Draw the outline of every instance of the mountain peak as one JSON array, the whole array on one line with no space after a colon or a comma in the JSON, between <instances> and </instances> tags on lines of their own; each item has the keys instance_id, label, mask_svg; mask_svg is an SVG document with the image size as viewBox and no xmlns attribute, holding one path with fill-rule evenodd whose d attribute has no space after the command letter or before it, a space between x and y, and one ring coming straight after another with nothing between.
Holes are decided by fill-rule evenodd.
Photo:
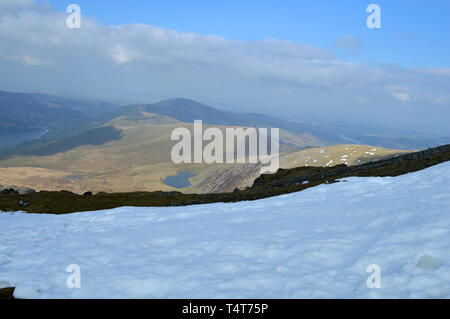
<instances>
[{"instance_id":1,"label":"mountain peak","mask_svg":"<svg viewBox=\"0 0 450 319\"><path fill-rule=\"evenodd\" d=\"M165 100L152 104L155 106L169 106L174 107L191 106L195 106L209 108L213 108L197 101L191 99L185 98L172 98L170 99Z\"/></svg>"}]
</instances>

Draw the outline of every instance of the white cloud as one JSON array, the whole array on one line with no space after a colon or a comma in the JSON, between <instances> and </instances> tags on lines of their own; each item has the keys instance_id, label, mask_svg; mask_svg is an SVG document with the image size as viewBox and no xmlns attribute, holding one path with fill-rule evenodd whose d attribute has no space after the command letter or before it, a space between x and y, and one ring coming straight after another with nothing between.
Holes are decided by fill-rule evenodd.
<instances>
[{"instance_id":1,"label":"white cloud","mask_svg":"<svg viewBox=\"0 0 450 319\"><path fill-rule=\"evenodd\" d=\"M339 49L343 50L344 52L349 53L354 55L360 52L362 48L362 44L361 40L355 37L349 35L345 35L340 37L334 41L334 46Z\"/></svg>"},{"instance_id":2,"label":"white cloud","mask_svg":"<svg viewBox=\"0 0 450 319\"><path fill-rule=\"evenodd\" d=\"M411 97L409 93L393 92L392 95L397 99L400 101L405 102L409 102L411 101Z\"/></svg>"},{"instance_id":3,"label":"white cloud","mask_svg":"<svg viewBox=\"0 0 450 319\"><path fill-rule=\"evenodd\" d=\"M337 120L350 117L356 121L369 119L385 124L382 113L389 113L393 124L397 125L400 118L407 125L413 125L414 121L406 118L402 108L398 103L408 103L409 109L415 110L417 122L425 115L443 124L442 109L450 116L450 70L444 69L405 68L393 65L369 65L339 61L332 51L306 44L272 39L245 42L228 40L220 37L180 32L142 24L104 26L94 19L83 15L81 29L68 29L66 25L67 13L54 11L44 5L34 5L29 1L22 1L22 5L14 12L0 10L0 67L5 71L0 73L0 88L18 91L43 91L54 94L85 95L120 98L133 98L149 102L164 98L180 96L197 99L220 106L245 106L248 111L274 112L279 116L303 118L308 116L328 120ZM357 51L361 46L357 39L346 37L334 43L339 47ZM434 114L432 110L435 105L439 106Z\"/></svg>"},{"instance_id":4,"label":"white cloud","mask_svg":"<svg viewBox=\"0 0 450 319\"><path fill-rule=\"evenodd\" d=\"M109 49L109 52L114 61L118 63L119 64L130 62L132 61L134 55L133 52L127 50L119 44L115 44L117 45L113 48Z\"/></svg>"},{"instance_id":5,"label":"white cloud","mask_svg":"<svg viewBox=\"0 0 450 319\"><path fill-rule=\"evenodd\" d=\"M23 8L30 7L34 5L34 1L32 0L2 0L0 3L0 9L10 8L11 9Z\"/></svg>"}]
</instances>

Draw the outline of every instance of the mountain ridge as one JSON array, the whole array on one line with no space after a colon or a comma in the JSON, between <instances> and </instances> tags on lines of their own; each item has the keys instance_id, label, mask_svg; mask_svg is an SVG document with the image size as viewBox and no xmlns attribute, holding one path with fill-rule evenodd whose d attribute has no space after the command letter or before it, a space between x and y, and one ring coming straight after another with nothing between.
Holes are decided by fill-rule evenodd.
<instances>
[{"instance_id":1,"label":"mountain ridge","mask_svg":"<svg viewBox=\"0 0 450 319\"><path fill-rule=\"evenodd\" d=\"M2 115L0 119L0 131L21 130L39 128L47 128L53 125L59 125L79 123L87 121L87 117L81 112L67 108L51 107L40 102L36 98L29 94L0 91L0 112Z\"/></svg>"},{"instance_id":2,"label":"mountain ridge","mask_svg":"<svg viewBox=\"0 0 450 319\"><path fill-rule=\"evenodd\" d=\"M33 142L38 144L52 142L62 137L69 137L87 130L97 128L116 118L123 117L136 120L141 118L143 112L163 115L185 123L191 123L195 120L202 120L204 124L232 126L280 128L309 140L310 146L334 145L351 143L378 146L387 148L412 150L435 146L447 143L448 138L389 135L378 135L353 128L337 127L331 125L303 122L291 122L268 115L257 113L239 113L226 111L186 98L173 98L150 104L133 104L122 106L93 99L89 100L66 98L43 94L11 93L0 90L0 113L4 115L0 121L0 133L30 128L52 128L43 140Z\"/></svg>"},{"instance_id":3,"label":"mountain ridge","mask_svg":"<svg viewBox=\"0 0 450 319\"><path fill-rule=\"evenodd\" d=\"M158 207L165 206L184 206L220 202L233 202L254 200L301 191L314 186L336 182L340 179L352 176L397 176L421 170L450 160L450 144L442 146L383 160L348 167L344 164L331 167L307 167L288 169L280 169L277 173L269 175L263 175L255 181L254 185L244 190L238 190L228 193L186 194L174 191L166 192L159 191L147 192L113 193L100 192L92 196L80 195L65 191L54 192L42 191L38 193L23 195L12 194L6 195L1 195L0 211L26 211L32 213L65 214L80 211L89 211L114 208L124 206ZM21 201L30 204L26 206L20 205Z\"/></svg>"}]
</instances>

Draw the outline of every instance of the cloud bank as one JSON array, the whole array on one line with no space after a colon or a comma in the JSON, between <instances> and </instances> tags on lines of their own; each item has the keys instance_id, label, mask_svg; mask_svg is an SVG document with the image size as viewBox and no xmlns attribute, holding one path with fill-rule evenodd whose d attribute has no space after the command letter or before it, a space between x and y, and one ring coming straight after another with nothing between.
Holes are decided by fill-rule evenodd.
<instances>
[{"instance_id":1,"label":"cloud bank","mask_svg":"<svg viewBox=\"0 0 450 319\"><path fill-rule=\"evenodd\" d=\"M306 44L274 39L249 42L233 41L216 36L185 33L142 24L106 26L92 18L83 15L81 29L68 29L66 25L68 13L55 11L48 5L23 0L19 1L3 1L0 6L0 89L25 92L37 91L70 96L87 96L145 102L149 103L172 97L186 97L229 110L257 111L295 120L345 121L360 125L395 126L450 135L448 120L450 116L450 68L434 69L406 68L395 65L374 65L339 61L332 51ZM344 36L335 42L336 47L356 52L361 46L361 41L350 36Z\"/></svg>"}]
</instances>

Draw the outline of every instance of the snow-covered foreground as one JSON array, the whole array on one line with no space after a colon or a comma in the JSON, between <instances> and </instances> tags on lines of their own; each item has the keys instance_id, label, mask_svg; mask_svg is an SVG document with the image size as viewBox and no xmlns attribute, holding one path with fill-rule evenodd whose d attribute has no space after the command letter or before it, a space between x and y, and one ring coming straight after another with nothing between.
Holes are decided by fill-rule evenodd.
<instances>
[{"instance_id":1,"label":"snow-covered foreground","mask_svg":"<svg viewBox=\"0 0 450 319\"><path fill-rule=\"evenodd\" d=\"M450 298L450 162L418 172L393 178L347 178L345 182L319 186L297 193L251 202L163 208L124 208L59 216L16 213L0 213L0 287L16 286L15 296L22 298L153 298L317 298L417 297ZM81 288L68 289L66 267L74 263L81 267ZM381 267L381 288L368 289L366 281L369 274L366 269L372 263Z\"/></svg>"}]
</instances>

